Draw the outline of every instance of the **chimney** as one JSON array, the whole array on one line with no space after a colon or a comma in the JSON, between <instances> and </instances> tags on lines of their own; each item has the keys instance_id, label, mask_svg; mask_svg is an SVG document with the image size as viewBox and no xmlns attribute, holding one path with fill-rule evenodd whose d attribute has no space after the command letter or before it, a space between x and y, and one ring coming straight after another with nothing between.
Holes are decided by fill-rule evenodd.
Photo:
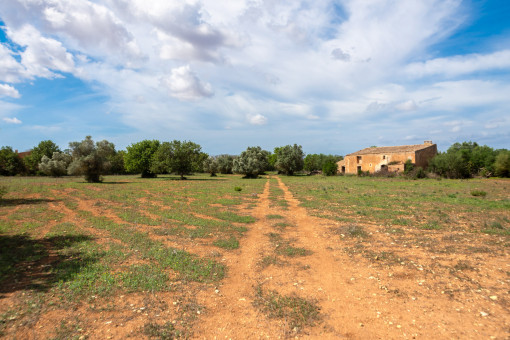
<instances>
[{"instance_id":1,"label":"chimney","mask_svg":"<svg viewBox=\"0 0 510 340\"><path fill-rule=\"evenodd\" d=\"M434 143L430 140L426 140L425 142L424 140L424 144L428 145L432 145Z\"/></svg>"},{"instance_id":2,"label":"chimney","mask_svg":"<svg viewBox=\"0 0 510 340\"><path fill-rule=\"evenodd\" d=\"M18 154L18 150L16 148L15 153Z\"/></svg>"}]
</instances>

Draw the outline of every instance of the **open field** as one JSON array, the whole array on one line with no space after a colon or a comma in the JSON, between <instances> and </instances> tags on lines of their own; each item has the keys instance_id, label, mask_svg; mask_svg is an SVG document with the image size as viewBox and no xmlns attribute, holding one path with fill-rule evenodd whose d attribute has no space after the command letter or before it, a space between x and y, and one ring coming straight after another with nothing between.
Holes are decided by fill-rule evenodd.
<instances>
[{"instance_id":1,"label":"open field","mask_svg":"<svg viewBox=\"0 0 510 340\"><path fill-rule=\"evenodd\" d=\"M254 180L245 180L236 175L212 177L196 175L183 182L171 175L148 180L130 176L108 176L103 184L87 184L80 178L0 178L0 186L7 186L7 192L0 204L0 336L9 339L34 339L217 338L349 338L358 339L417 338L507 339L510 332L510 181L500 179L478 180L411 180L376 178L339 177L269 176Z\"/></svg>"}]
</instances>

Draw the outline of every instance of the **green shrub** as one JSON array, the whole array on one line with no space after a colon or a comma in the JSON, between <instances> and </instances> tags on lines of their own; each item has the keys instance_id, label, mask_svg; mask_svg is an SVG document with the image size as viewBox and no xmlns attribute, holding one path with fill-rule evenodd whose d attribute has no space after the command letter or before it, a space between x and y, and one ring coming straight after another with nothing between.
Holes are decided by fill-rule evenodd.
<instances>
[{"instance_id":1,"label":"green shrub","mask_svg":"<svg viewBox=\"0 0 510 340\"><path fill-rule=\"evenodd\" d=\"M0 186L0 201L7 192L7 188L4 186Z\"/></svg>"},{"instance_id":2,"label":"green shrub","mask_svg":"<svg viewBox=\"0 0 510 340\"><path fill-rule=\"evenodd\" d=\"M328 161L327 161L323 164L322 171L325 176L333 176L337 174L338 170L338 164L335 162L331 160L330 160Z\"/></svg>"},{"instance_id":3,"label":"green shrub","mask_svg":"<svg viewBox=\"0 0 510 340\"><path fill-rule=\"evenodd\" d=\"M234 190L238 192L242 191L242 188L238 186L237 186L233 188L235 189Z\"/></svg>"},{"instance_id":4,"label":"green shrub","mask_svg":"<svg viewBox=\"0 0 510 340\"><path fill-rule=\"evenodd\" d=\"M484 191L478 190L472 190L471 193L472 196L479 197L484 197L488 194Z\"/></svg>"}]
</instances>

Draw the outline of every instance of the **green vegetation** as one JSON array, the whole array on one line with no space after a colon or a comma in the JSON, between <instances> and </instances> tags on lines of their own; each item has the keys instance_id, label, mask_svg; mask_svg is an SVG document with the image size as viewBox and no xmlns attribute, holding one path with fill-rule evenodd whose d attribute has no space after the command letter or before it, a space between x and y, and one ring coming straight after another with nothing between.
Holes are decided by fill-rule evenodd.
<instances>
[{"instance_id":1,"label":"green vegetation","mask_svg":"<svg viewBox=\"0 0 510 340\"><path fill-rule=\"evenodd\" d=\"M71 155L65 153L59 152L54 152L51 158L50 158L45 155L43 155L39 164L39 168L40 172L46 175L54 177L59 177L63 176L67 173L67 169L72 160Z\"/></svg>"},{"instance_id":2,"label":"green vegetation","mask_svg":"<svg viewBox=\"0 0 510 340\"><path fill-rule=\"evenodd\" d=\"M98 142L94 144L91 136L87 136L82 142L72 142L69 144L72 154L73 160L68 169L69 174L76 175L84 175L87 182L92 182L96 183L102 181L101 177L110 169L109 157L115 154L115 149L113 144L105 140Z\"/></svg>"},{"instance_id":3,"label":"green vegetation","mask_svg":"<svg viewBox=\"0 0 510 340\"><path fill-rule=\"evenodd\" d=\"M126 170L131 173L141 173L141 178L152 178L157 177L155 173L150 170L153 165L153 158L161 143L157 140L144 140L139 142L134 143L127 147L127 151L124 155L124 165Z\"/></svg>"},{"instance_id":4,"label":"green vegetation","mask_svg":"<svg viewBox=\"0 0 510 340\"><path fill-rule=\"evenodd\" d=\"M179 141L175 140L171 142L164 142L160 145L153 158L153 162L152 171L156 173L175 173L179 175L181 179L185 179L184 175L191 174L194 169L194 163L203 163L203 160L200 162L201 152L200 153L201 147L197 144L190 141Z\"/></svg>"},{"instance_id":5,"label":"green vegetation","mask_svg":"<svg viewBox=\"0 0 510 340\"><path fill-rule=\"evenodd\" d=\"M242 152L240 156L233 161L233 173L243 174L245 178L256 178L267 170L269 166L268 160L269 152L264 150L257 146L258 147L248 147L247 150Z\"/></svg>"},{"instance_id":6,"label":"green vegetation","mask_svg":"<svg viewBox=\"0 0 510 340\"><path fill-rule=\"evenodd\" d=\"M54 153L60 153L61 151L59 147L51 140L45 140L40 142L37 146L32 149L29 155L24 158L23 161L25 163L28 173L33 174L39 174L38 169L39 171L39 164L44 156L50 159L52 158Z\"/></svg>"},{"instance_id":7,"label":"green vegetation","mask_svg":"<svg viewBox=\"0 0 510 340\"><path fill-rule=\"evenodd\" d=\"M304 154L300 145L295 144L292 146L288 145L281 147L275 149L276 161L274 165L277 170L281 173L288 175L293 175L294 173L302 170L304 165Z\"/></svg>"},{"instance_id":8,"label":"green vegetation","mask_svg":"<svg viewBox=\"0 0 510 340\"><path fill-rule=\"evenodd\" d=\"M17 153L13 151L11 147L7 146L0 149L0 176L14 176L25 172L25 167L23 162Z\"/></svg>"},{"instance_id":9,"label":"green vegetation","mask_svg":"<svg viewBox=\"0 0 510 340\"><path fill-rule=\"evenodd\" d=\"M283 319L288 326L288 333L292 332L296 333L302 331L305 327L314 325L321 320L320 309L315 301L305 299L294 295L290 296L281 295L276 291L265 291L261 285L256 286L256 295L254 305L260 309L271 318Z\"/></svg>"}]
</instances>

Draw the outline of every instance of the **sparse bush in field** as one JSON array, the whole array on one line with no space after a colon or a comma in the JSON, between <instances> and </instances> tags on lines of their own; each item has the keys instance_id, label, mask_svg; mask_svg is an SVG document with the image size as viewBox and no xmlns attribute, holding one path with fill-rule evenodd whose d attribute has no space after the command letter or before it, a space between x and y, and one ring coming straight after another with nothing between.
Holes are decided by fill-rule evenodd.
<instances>
[{"instance_id":1,"label":"sparse bush in field","mask_svg":"<svg viewBox=\"0 0 510 340\"><path fill-rule=\"evenodd\" d=\"M7 188L4 186L0 186L0 199L1 201L3 197L7 192Z\"/></svg>"},{"instance_id":2,"label":"sparse bush in field","mask_svg":"<svg viewBox=\"0 0 510 340\"><path fill-rule=\"evenodd\" d=\"M484 197L488 194L484 191L480 190L472 190L471 193L472 196L479 197Z\"/></svg>"},{"instance_id":3,"label":"sparse bush in field","mask_svg":"<svg viewBox=\"0 0 510 340\"><path fill-rule=\"evenodd\" d=\"M68 154L60 152L54 152L51 159L45 155L43 155L40 162L38 167L41 172L47 175L54 177L60 177L67 174L67 169L72 160L72 156Z\"/></svg>"},{"instance_id":4,"label":"sparse bush in field","mask_svg":"<svg viewBox=\"0 0 510 340\"><path fill-rule=\"evenodd\" d=\"M101 176L107 172L110 167L109 159L115 152L114 144L104 140L94 144L91 136L87 136L82 142L70 142L70 146L73 159L72 163L68 166L68 173L71 175L84 175L86 180L89 182L101 182Z\"/></svg>"},{"instance_id":5,"label":"sparse bush in field","mask_svg":"<svg viewBox=\"0 0 510 340\"><path fill-rule=\"evenodd\" d=\"M248 147L247 150L242 152L240 156L233 161L233 172L245 175L244 178L257 178L259 174L264 173L269 165L268 160L269 152L261 149L258 145L257 147Z\"/></svg>"},{"instance_id":6,"label":"sparse bush in field","mask_svg":"<svg viewBox=\"0 0 510 340\"><path fill-rule=\"evenodd\" d=\"M234 190L238 192L242 191L242 188L238 186L237 186L233 188L235 189Z\"/></svg>"}]
</instances>

